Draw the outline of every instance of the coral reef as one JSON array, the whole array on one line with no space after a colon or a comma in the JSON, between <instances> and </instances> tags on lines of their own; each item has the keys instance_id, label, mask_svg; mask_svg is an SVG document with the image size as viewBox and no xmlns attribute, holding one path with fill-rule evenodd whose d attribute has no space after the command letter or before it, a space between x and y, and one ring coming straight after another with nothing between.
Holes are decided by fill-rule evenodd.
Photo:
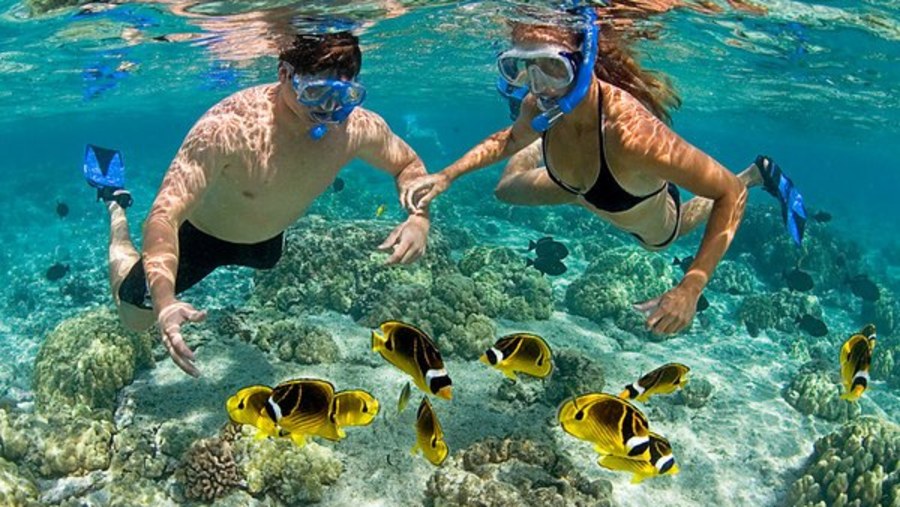
<instances>
[{"instance_id":1,"label":"coral reef","mask_svg":"<svg viewBox=\"0 0 900 507\"><path fill-rule=\"evenodd\" d=\"M278 318L277 313L268 309L235 312L218 320L218 326L225 334L238 336L248 342L257 346L262 350L273 354L283 361L291 361L303 364L333 363L340 360L340 351L332 335L326 329L304 322L302 317Z\"/></svg>"},{"instance_id":2,"label":"coral reef","mask_svg":"<svg viewBox=\"0 0 900 507\"><path fill-rule=\"evenodd\" d=\"M735 295L752 294L760 291L760 284L752 270L742 256L742 260L724 260L719 263L712 278L711 278L708 286L710 290Z\"/></svg>"},{"instance_id":3,"label":"coral reef","mask_svg":"<svg viewBox=\"0 0 900 507\"><path fill-rule=\"evenodd\" d=\"M590 392L602 392L605 384L605 377L603 368L596 362L582 353L572 349L561 349L554 353L554 369L549 380L546 384L546 400L550 405L555 406L574 394L580 394Z\"/></svg>"},{"instance_id":4,"label":"coral reef","mask_svg":"<svg viewBox=\"0 0 900 507\"><path fill-rule=\"evenodd\" d=\"M871 372L873 379L886 381L888 385L894 388L900 387L900 336L879 336L879 340L874 351Z\"/></svg>"},{"instance_id":5,"label":"coral reef","mask_svg":"<svg viewBox=\"0 0 900 507\"><path fill-rule=\"evenodd\" d=\"M600 324L604 319L610 318L619 328L630 331L638 331L643 329L643 317L631 308L634 303L649 299L660 295L671 288L674 273L670 264L664 257L646 252L634 247L621 247L604 251L597 256L586 269L584 274L570 284L566 293L566 305L571 313L585 317Z\"/></svg>"},{"instance_id":6,"label":"coral reef","mask_svg":"<svg viewBox=\"0 0 900 507\"><path fill-rule=\"evenodd\" d=\"M343 465L332 450L314 443L308 443L300 449L288 439L270 440L258 440L244 435L235 442L233 450L235 458L246 481L247 491L255 496L271 494L286 505L298 505L320 501L324 492L325 487L336 482L343 471Z\"/></svg>"},{"instance_id":7,"label":"coral reef","mask_svg":"<svg viewBox=\"0 0 900 507\"><path fill-rule=\"evenodd\" d=\"M58 477L70 474L81 474L94 470L102 470L109 467L111 454L110 445L115 429L111 421L93 419L87 409L83 408L79 411L53 415L47 418L33 414L10 412L0 409L0 450L3 458L25 464L34 472L44 477Z\"/></svg>"},{"instance_id":8,"label":"coral reef","mask_svg":"<svg viewBox=\"0 0 900 507\"><path fill-rule=\"evenodd\" d=\"M862 305L861 321L875 324L879 335L889 335L895 331L896 321L898 315L900 315L900 305L896 300L892 292L883 286L880 286L880 297L878 301L870 303L864 301Z\"/></svg>"},{"instance_id":9,"label":"coral reef","mask_svg":"<svg viewBox=\"0 0 900 507\"><path fill-rule=\"evenodd\" d=\"M895 424L869 416L865 416L844 425L837 431L818 440L802 476L792 484L784 504L790 507L832 506L837 507L852 506L893 507L900 503L900 429Z\"/></svg>"},{"instance_id":10,"label":"coral reef","mask_svg":"<svg viewBox=\"0 0 900 507\"><path fill-rule=\"evenodd\" d=\"M50 414L55 414L78 405L105 412L110 417L118 390L132 381L137 370L151 364L153 337L148 333L131 333L121 327L115 312L102 307L64 321L49 334L37 354L34 371L34 394L38 411Z\"/></svg>"},{"instance_id":11,"label":"coral reef","mask_svg":"<svg viewBox=\"0 0 900 507\"><path fill-rule=\"evenodd\" d=\"M761 330L776 329L783 332L794 333L798 332L796 320L799 316L808 314L821 319L822 313L817 296L795 292L786 289L782 289L773 293L752 294L744 297L738 310L738 318L743 322L751 336L757 336Z\"/></svg>"},{"instance_id":12,"label":"coral reef","mask_svg":"<svg viewBox=\"0 0 900 507\"><path fill-rule=\"evenodd\" d=\"M859 404L846 401L840 398L843 389L841 385L831 380L831 364L819 361L813 361L803 366L790 385L785 390L783 394L787 402L800 412L807 415L812 415L830 421L844 421L857 417L860 413Z\"/></svg>"},{"instance_id":13,"label":"coral reef","mask_svg":"<svg viewBox=\"0 0 900 507\"><path fill-rule=\"evenodd\" d=\"M459 267L450 259L448 243L438 231L432 231L427 255L411 266L385 266L383 254L372 253L389 230L379 223L358 222L335 225L313 217L304 220L290 232L284 258L275 269L258 273L254 297L259 306L271 305L283 312L299 314L310 308L322 307L349 314L362 325L375 327L385 320L400 319L416 324L435 338L443 353L471 357L479 355L494 340L495 326L491 319L501 317L515 320L548 319L553 302L549 282L537 272L528 272L523 269L523 261L510 249L476 247L464 253ZM297 357L299 347L288 347L286 351Z\"/></svg>"},{"instance_id":14,"label":"coral reef","mask_svg":"<svg viewBox=\"0 0 900 507\"><path fill-rule=\"evenodd\" d=\"M231 444L219 438L197 440L184 455L179 473L180 482L184 485L184 493L186 498L193 500L211 501L224 496L241 483L243 478L232 453Z\"/></svg>"},{"instance_id":15,"label":"coral reef","mask_svg":"<svg viewBox=\"0 0 900 507\"><path fill-rule=\"evenodd\" d=\"M39 492L37 487L28 475L27 471L20 470L15 464L0 457L0 505L12 507L22 507L34 505L38 505L37 501Z\"/></svg>"},{"instance_id":16,"label":"coral reef","mask_svg":"<svg viewBox=\"0 0 900 507\"><path fill-rule=\"evenodd\" d=\"M498 317L521 321L538 319L545 320L549 318L552 310L552 296L550 284L537 270L525 269L523 257L509 248L478 246L467 251L458 264L463 275L470 277L475 281L476 294L486 314L492 317Z\"/></svg>"},{"instance_id":17,"label":"coral reef","mask_svg":"<svg viewBox=\"0 0 900 507\"><path fill-rule=\"evenodd\" d=\"M477 505L486 507L541 506L614 506L611 483L602 479L589 480L561 454L557 454L551 445L529 440L490 438L476 443L451 457L445 465L436 471L429 479L426 491L427 499L436 507L462 506Z\"/></svg>"},{"instance_id":18,"label":"coral reef","mask_svg":"<svg viewBox=\"0 0 900 507\"><path fill-rule=\"evenodd\" d=\"M706 379L701 377L694 377L679 390L675 399L677 403L683 404L690 408L697 409L704 407L712 396L714 391L714 387L712 383Z\"/></svg>"},{"instance_id":19,"label":"coral reef","mask_svg":"<svg viewBox=\"0 0 900 507\"><path fill-rule=\"evenodd\" d=\"M847 277L856 273L855 269L862 264L862 252L857 243L840 240L831 232L830 228L811 223L804 238L804 248L797 248L785 232L780 212L773 206L748 205L740 228L729 250L729 256L738 255L749 260L760 277L775 287L784 287L783 273L788 268L799 265L813 276L817 290L845 288L844 282Z\"/></svg>"}]
</instances>

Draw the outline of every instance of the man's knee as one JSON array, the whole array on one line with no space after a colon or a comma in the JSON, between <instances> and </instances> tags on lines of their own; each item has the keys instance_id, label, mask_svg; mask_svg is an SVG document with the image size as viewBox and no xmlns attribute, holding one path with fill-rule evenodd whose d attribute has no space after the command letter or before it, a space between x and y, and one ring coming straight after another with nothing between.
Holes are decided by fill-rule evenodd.
<instances>
[{"instance_id":1,"label":"man's knee","mask_svg":"<svg viewBox=\"0 0 900 507\"><path fill-rule=\"evenodd\" d=\"M497 185L494 190L494 194L495 198L499 200L507 203L511 203L511 194L509 190L509 186L502 179Z\"/></svg>"},{"instance_id":2,"label":"man's knee","mask_svg":"<svg viewBox=\"0 0 900 507\"><path fill-rule=\"evenodd\" d=\"M121 323L126 329L137 332L142 332L148 330L155 322L155 318L151 309L140 308L126 302L118 302L118 312Z\"/></svg>"}]
</instances>

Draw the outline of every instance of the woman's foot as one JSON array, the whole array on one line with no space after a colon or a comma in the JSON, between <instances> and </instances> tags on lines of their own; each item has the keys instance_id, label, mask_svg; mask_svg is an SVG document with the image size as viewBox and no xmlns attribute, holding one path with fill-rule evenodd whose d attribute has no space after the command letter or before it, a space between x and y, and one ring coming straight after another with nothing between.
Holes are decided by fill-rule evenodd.
<instances>
[{"instance_id":1,"label":"woman's foot","mask_svg":"<svg viewBox=\"0 0 900 507\"><path fill-rule=\"evenodd\" d=\"M763 188L769 193L778 199L781 205L783 219L786 227L793 241L799 246L802 242L807 216L802 196L796 188L792 181L770 157L759 155L755 162L763 181Z\"/></svg>"}]
</instances>

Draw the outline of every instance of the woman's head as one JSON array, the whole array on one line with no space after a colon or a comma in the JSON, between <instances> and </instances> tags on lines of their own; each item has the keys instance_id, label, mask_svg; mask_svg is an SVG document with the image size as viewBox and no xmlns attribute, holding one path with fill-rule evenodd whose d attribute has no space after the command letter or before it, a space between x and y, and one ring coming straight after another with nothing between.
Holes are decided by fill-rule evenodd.
<instances>
[{"instance_id":1,"label":"woman's head","mask_svg":"<svg viewBox=\"0 0 900 507\"><path fill-rule=\"evenodd\" d=\"M622 32L623 28L602 24L599 31L597 59L594 68L594 75L601 80L621 88L637 99L658 118L668 123L672 120L669 113L680 105L680 99L667 76L643 68L637 60L632 47L632 38ZM533 50L539 48L559 48L576 56L572 59L577 63L581 63L581 47L584 37L583 32L562 22L558 24L537 24L513 21L511 39L514 47L525 50Z\"/></svg>"}]
</instances>

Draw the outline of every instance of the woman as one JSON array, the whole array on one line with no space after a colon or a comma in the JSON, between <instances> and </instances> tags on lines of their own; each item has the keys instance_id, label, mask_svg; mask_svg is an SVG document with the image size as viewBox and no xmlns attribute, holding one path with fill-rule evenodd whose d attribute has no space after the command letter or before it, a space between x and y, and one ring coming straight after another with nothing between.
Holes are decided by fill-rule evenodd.
<instances>
[{"instance_id":1,"label":"woman","mask_svg":"<svg viewBox=\"0 0 900 507\"><path fill-rule=\"evenodd\" d=\"M738 176L670 130L668 110L680 102L668 84L639 67L626 49L607 33L598 41L594 11L582 10L585 29L579 33L560 26L515 24L512 33L513 48L498 56L498 66L510 96L524 96L514 125L487 138L440 173L424 176L409 186L403 200L408 206L423 209L456 178L512 156L494 193L500 200L519 205L577 204L635 236L647 250L661 250L705 221L707 225L699 249L680 283L659 297L634 306L647 316L646 326L656 334L677 333L690 324L696 311L697 301L730 244L742 218L749 187L761 186L781 200L786 223L796 242L800 243L805 217L802 200L792 183L769 158L761 156ZM678 186L698 196L681 205Z\"/></svg>"}]
</instances>

